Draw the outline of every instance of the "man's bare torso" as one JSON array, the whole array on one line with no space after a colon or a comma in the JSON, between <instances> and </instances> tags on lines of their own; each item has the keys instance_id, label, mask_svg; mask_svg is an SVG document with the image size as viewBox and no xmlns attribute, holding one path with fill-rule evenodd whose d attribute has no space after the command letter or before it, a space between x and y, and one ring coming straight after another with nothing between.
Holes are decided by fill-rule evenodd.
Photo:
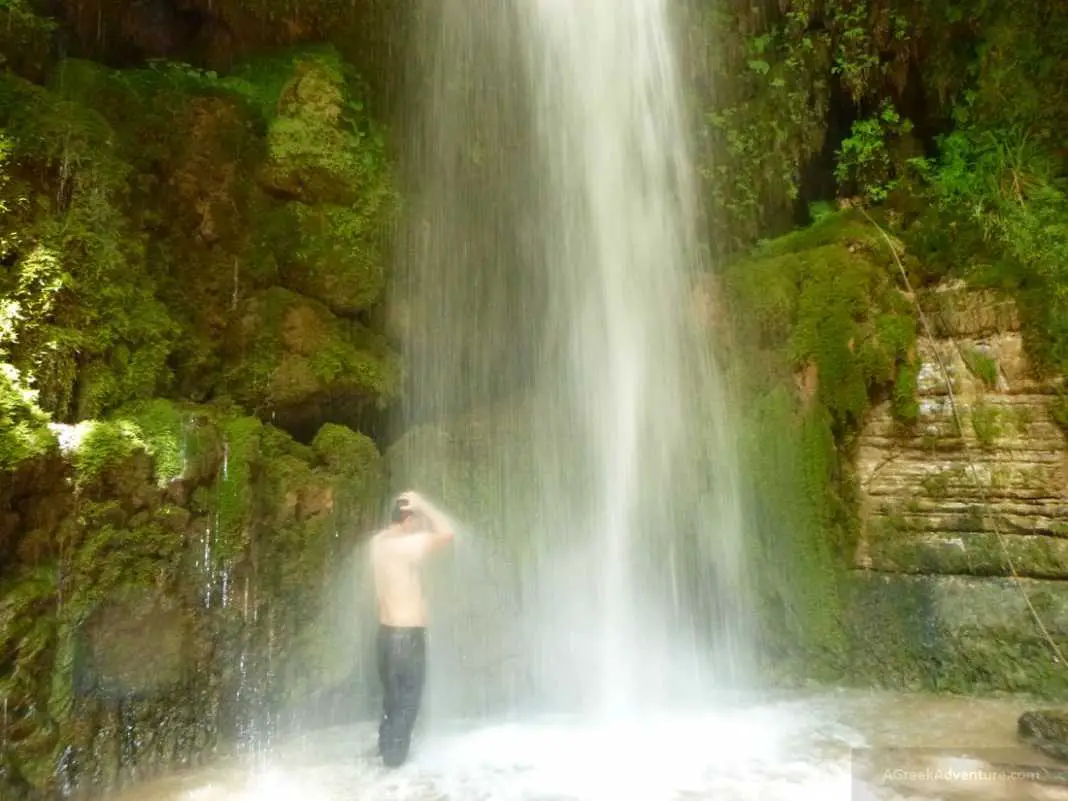
<instances>
[{"instance_id":1,"label":"man's bare torso","mask_svg":"<svg viewBox=\"0 0 1068 801\"><path fill-rule=\"evenodd\" d=\"M423 562L431 547L431 536L424 532L401 533L385 530L377 534L371 539L370 550L380 624L395 627L425 627L427 623L427 614L420 573Z\"/></svg>"}]
</instances>

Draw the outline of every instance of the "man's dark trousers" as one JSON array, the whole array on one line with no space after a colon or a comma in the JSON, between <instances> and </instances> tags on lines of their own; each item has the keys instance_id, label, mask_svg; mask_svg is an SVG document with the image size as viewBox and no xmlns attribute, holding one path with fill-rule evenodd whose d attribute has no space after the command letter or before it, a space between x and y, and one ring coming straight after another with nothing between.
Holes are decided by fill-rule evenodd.
<instances>
[{"instance_id":1,"label":"man's dark trousers","mask_svg":"<svg viewBox=\"0 0 1068 801\"><path fill-rule=\"evenodd\" d=\"M377 659L379 676L384 689L383 712L379 730L379 752L385 765L392 767L401 766L407 759L413 729L419 712L425 678L426 630L422 627L395 627L380 625L377 639Z\"/></svg>"}]
</instances>

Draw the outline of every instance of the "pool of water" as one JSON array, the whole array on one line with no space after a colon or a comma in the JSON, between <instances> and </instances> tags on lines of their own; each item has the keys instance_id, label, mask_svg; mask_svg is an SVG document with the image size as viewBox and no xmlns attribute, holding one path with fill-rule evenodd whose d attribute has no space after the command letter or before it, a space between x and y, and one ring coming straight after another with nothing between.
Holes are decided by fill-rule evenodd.
<instances>
[{"instance_id":1,"label":"pool of water","mask_svg":"<svg viewBox=\"0 0 1068 801\"><path fill-rule=\"evenodd\" d=\"M418 735L409 764L393 772L380 766L374 754L374 724L323 730L290 741L249 765L221 765L212 770L176 776L112 796L108 801L499 801L936 801L987 801L1068 800L1068 786L1054 763L1016 741L1016 719L1029 704L1019 699L987 700L879 693L831 692L801 696L734 700L711 710L651 716L641 720L597 724L563 717L493 722L455 722Z\"/></svg>"}]
</instances>

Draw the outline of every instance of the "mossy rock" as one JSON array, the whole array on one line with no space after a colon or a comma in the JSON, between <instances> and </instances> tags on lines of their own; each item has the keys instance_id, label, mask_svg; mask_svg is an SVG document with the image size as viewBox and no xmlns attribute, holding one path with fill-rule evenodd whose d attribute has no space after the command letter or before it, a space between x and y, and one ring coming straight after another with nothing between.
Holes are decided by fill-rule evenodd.
<instances>
[{"instance_id":1,"label":"mossy rock","mask_svg":"<svg viewBox=\"0 0 1068 801\"><path fill-rule=\"evenodd\" d=\"M168 308L156 297L157 278L146 259L146 244L129 213L130 184L134 172L121 149L121 139L105 116L89 104L102 78L100 69L75 62L68 66L74 85L92 87L87 100L72 94L69 86L60 79L47 88L28 86L9 76L0 76L0 123L17 146L11 151L11 162L25 178L16 244L4 258L11 266L0 278L0 291L5 297L13 328L5 347L10 363L33 375L42 408L63 420L93 418L125 401L153 395L169 381L167 358L180 329Z\"/></svg>"},{"instance_id":2,"label":"mossy rock","mask_svg":"<svg viewBox=\"0 0 1068 801\"><path fill-rule=\"evenodd\" d=\"M218 412L205 407L162 399L155 399L147 401L139 401L120 408L111 416L111 420L128 420L138 427L144 450L153 458L154 474L159 486L166 486L175 480L188 480L196 484L214 473L222 456L222 447L217 426Z\"/></svg>"},{"instance_id":3,"label":"mossy rock","mask_svg":"<svg viewBox=\"0 0 1068 801\"><path fill-rule=\"evenodd\" d=\"M907 576L856 571L848 575L845 588L852 680L881 687L967 694L1026 693L1043 698L1063 698L1068 691L1068 679L1044 635L1035 625L1024 594L1041 616L1051 635L1062 649L1068 645L1068 596L1059 582L1022 579L995 579L948 576Z\"/></svg>"},{"instance_id":4,"label":"mossy rock","mask_svg":"<svg viewBox=\"0 0 1068 801\"><path fill-rule=\"evenodd\" d=\"M178 599L160 594L158 590L127 588L116 593L95 609L83 625L80 634L84 654L75 681L81 691L115 699L151 696L169 687L178 685L193 666L186 662L184 640L192 625L188 610L183 609Z\"/></svg>"},{"instance_id":5,"label":"mossy rock","mask_svg":"<svg viewBox=\"0 0 1068 801\"><path fill-rule=\"evenodd\" d=\"M848 211L827 216L809 228L764 243L726 267L726 282L733 310L745 337L757 348L775 353L780 376L763 377L764 384L807 370L814 374L816 395L839 425L856 425L868 409L873 395L879 391L895 396L895 410L914 417L915 405L906 392L914 382L912 353L917 333L913 307L897 286L897 274L888 249L877 230Z\"/></svg>"},{"instance_id":6,"label":"mossy rock","mask_svg":"<svg viewBox=\"0 0 1068 801\"><path fill-rule=\"evenodd\" d=\"M296 206L298 237L291 267L285 271L287 285L324 303L338 314L351 315L369 308L380 299L385 287L385 261L381 246L384 234L372 208L367 208L374 200L366 197L359 206Z\"/></svg>"},{"instance_id":7,"label":"mossy rock","mask_svg":"<svg viewBox=\"0 0 1068 801\"><path fill-rule=\"evenodd\" d=\"M353 80L333 49L322 48L283 55L271 60L250 63L222 83L254 100L267 122L266 159L259 172L260 183L269 194L282 201L257 216L258 260L274 262L285 286L321 301L339 314L351 315L369 308L380 299L385 285L385 245L399 206L383 135L366 114Z\"/></svg>"},{"instance_id":8,"label":"mossy rock","mask_svg":"<svg viewBox=\"0 0 1068 801\"><path fill-rule=\"evenodd\" d=\"M268 62L250 63L229 84L248 90L252 96L263 99L278 91L268 110L267 161L260 173L261 184L271 193L312 203L354 204L376 184L390 180L382 135L372 127L336 52L327 47L298 53ZM283 85L277 86L280 70L288 71Z\"/></svg>"},{"instance_id":9,"label":"mossy rock","mask_svg":"<svg viewBox=\"0 0 1068 801\"><path fill-rule=\"evenodd\" d=\"M355 538L369 529L381 505L385 470L373 441L341 426L325 425L310 447L232 407L196 406L157 399L125 406L111 418L60 429L60 440L73 467L52 477L58 486L77 493L77 502L59 506L62 519L31 549L24 543L14 564L0 563L0 652L15 660L19 669L0 679L0 688L18 725L9 730L11 782L24 781L36 791L47 791L57 779L54 753L70 755L59 767L64 781L84 789L106 787L135 773L142 777L195 756L237 732L246 709L234 697L239 684L248 693L259 692L261 649L272 648L273 669L297 681L247 703L279 703L314 682L301 664L301 644L321 602L320 584ZM191 491L175 496L168 487L187 483ZM246 659L247 677L237 671L238 658ZM32 509L26 512L40 526L46 525ZM135 752L125 748L132 737L139 744Z\"/></svg>"},{"instance_id":10,"label":"mossy rock","mask_svg":"<svg viewBox=\"0 0 1068 801\"><path fill-rule=\"evenodd\" d=\"M823 680L844 674L848 653L840 578L858 539L855 490L849 469L847 445L877 399L892 398L896 417L905 424L917 419L914 309L899 287L897 267L879 230L853 211L825 215L811 226L763 243L723 265L721 280L733 325L731 364L744 410L739 421L752 535L745 540L749 561L759 566L755 580L761 639L779 680L783 663Z\"/></svg>"},{"instance_id":11,"label":"mossy rock","mask_svg":"<svg viewBox=\"0 0 1068 801\"><path fill-rule=\"evenodd\" d=\"M962 531L957 533L903 531L888 525L870 539L868 556L874 569L886 572L923 575L1009 576L1013 574L1029 578L1052 579L1068 579L1068 541L1042 535L1011 534L1006 536L977 530L976 521L965 518L961 523ZM1010 570L1006 552L1015 569Z\"/></svg>"},{"instance_id":12,"label":"mossy rock","mask_svg":"<svg viewBox=\"0 0 1068 801\"><path fill-rule=\"evenodd\" d=\"M1018 719L1017 733L1020 739L1047 755L1064 762L1068 762L1068 713L1062 710L1046 709L1048 710L1026 711Z\"/></svg>"},{"instance_id":13,"label":"mossy rock","mask_svg":"<svg viewBox=\"0 0 1068 801\"><path fill-rule=\"evenodd\" d=\"M391 351L385 338L356 323L337 318L322 304L279 287L255 295L246 303L236 324L231 344L232 368L230 372L231 392L245 407L277 416L280 423L316 416L321 402L331 404L340 423L355 420L368 408L381 408L395 397L400 385L401 371L398 357Z\"/></svg>"}]
</instances>

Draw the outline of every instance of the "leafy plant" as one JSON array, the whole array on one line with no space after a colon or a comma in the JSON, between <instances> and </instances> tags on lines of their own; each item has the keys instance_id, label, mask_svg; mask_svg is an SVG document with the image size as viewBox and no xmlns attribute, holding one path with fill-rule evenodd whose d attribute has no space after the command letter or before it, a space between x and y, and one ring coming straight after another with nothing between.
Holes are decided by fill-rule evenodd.
<instances>
[{"instance_id":1,"label":"leafy plant","mask_svg":"<svg viewBox=\"0 0 1068 801\"><path fill-rule=\"evenodd\" d=\"M912 124L909 120L901 118L893 104L887 99L876 115L854 123L849 137L845 138L836 154L835 176L841 188L846 189L854 187L869 202L875 204L885 201L900 182L899 172L902 168L896 163L892 153L892 140L906 136L912 131Z\"/></svg>"}]
</instances>

